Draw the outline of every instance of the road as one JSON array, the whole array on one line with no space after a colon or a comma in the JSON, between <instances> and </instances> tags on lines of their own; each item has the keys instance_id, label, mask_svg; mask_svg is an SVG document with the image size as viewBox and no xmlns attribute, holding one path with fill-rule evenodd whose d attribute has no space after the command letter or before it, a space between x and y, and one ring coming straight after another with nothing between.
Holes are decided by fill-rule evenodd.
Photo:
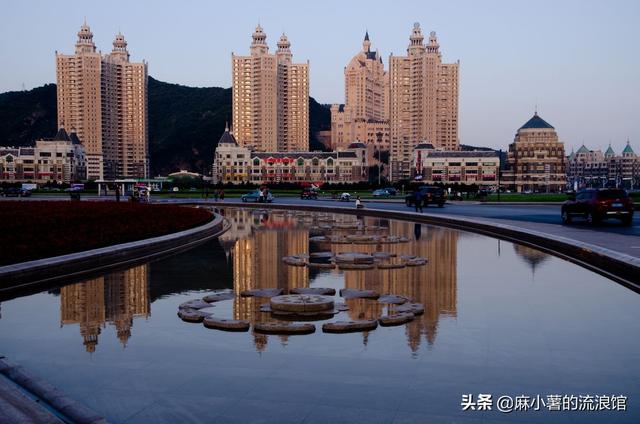
<instances>
[{"instance_id":1,"label":"road","mask_svg":"<svg viewBox=\"0 0 640 424\"><path fill-rule=\"evenodd\" d=\"M423 212L436 215L440 214L470 217L476 217L497 220L507 220L534 223L553 224L563 227L560 217L560 205L542 205L484 204L477 202L453 202L442 208L434 206L425 207ZM619 221L615 220L606 221L597 227L593 227L577 219L571 227L584 229L590 231L640 236L640 214L636 213L634 219L633 226L629 227L622 226ZM350 203L320 200L302 200L295 198L279 198L276 202L287 204L317 204L325 206L346 206ZM415 209L407 207L402 202L390 202L364 201L366 207L388 210L412 211Z\"/></svg>"}]
</instances>

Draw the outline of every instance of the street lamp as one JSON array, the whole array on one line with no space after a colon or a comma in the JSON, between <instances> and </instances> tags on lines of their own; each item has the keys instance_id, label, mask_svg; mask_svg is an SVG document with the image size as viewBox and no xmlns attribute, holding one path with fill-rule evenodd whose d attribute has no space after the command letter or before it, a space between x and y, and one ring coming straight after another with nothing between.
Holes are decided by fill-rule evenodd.
<instances>
[{"instance_id":1,"label":"street lamp","mask_svg":"<svg viewBox=\"0 0 640 424\"><path fill-rule=\"evenodd\" d=\"M500 202L500 198L501 194L500 195L501 189L501 163L502 153L502 149L499 149L498 168L497 172L498 186L498 202Z\"/></svg>"}]
</instances>

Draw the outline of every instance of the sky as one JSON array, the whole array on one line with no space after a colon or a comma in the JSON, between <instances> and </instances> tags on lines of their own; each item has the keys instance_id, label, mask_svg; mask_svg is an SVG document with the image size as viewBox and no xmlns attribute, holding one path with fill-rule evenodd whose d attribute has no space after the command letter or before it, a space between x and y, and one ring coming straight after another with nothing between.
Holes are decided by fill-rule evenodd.
<instances>
[{"instance_id":1,"label":"sky","mask_svg":"<svg viewBox=\"0 0 640 424\"><path fill-rule=\"evenodd\" d=\"M592 149L605 149L610 142L618 153L629 139L636 152L640 153L640 48L640 1L636 0L549 0L351 1L207 1L185 0L177 1L3 0L0 6L4 20L0 28L0 92L28 89L55 81L55 52L72 53L80 25L86 17L99 50L110 52L115 34L120 30L126 38L132 61L147 60L151 76L163 81L192 86L231 86L231 53L248 54L251 34L258 23L263 27L272 52L281 33L286 31L296 63L310 61L310 95L322 103L344 103L344 66L360 50L365 30L369 32L373 48L379 50L387 67L389 54L405 55L413 22L419 22L426 36L431 30L437 33L444 62L460 61L460 142L466 144L506 149L518 128L532 116L534 110L555 127L568 152L583 144Z\"/></svg>"}]
</instances>

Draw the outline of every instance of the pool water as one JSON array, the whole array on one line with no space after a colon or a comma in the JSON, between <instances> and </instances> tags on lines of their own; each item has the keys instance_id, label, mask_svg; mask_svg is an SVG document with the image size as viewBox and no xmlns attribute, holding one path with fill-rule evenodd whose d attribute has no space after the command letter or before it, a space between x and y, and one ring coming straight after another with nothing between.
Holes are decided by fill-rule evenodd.
<instances>
[{"instance_id":1,"label":"pool water","mask_svg":"<svg viewBox=\"0 0 640 424\"><path fill-rule=\"evenodd\" d=\"M219 238L185 252L29 296L2 300L0 307L0 354L43 378L113 422L381 422L640 422L640 295L588 270L531 248L470 233L401 221L321 213L224 209L232 228ZM318 287L365 289L404 296L425 306L425 313L406 325L346 334L322 333L322 323L339 320L377 319L388 307L374 300L347 300L348 310L316 323L315 334L290 336L224 332L181 321L177 314L179 304L227 288L237 293L248 289ZM297 267L284 264L281 257L320 251L407 254L428 258L427 265L397 269L346 270ZM276 319L258 308L269 299L238 297L217 303L209 310L217 317L249 320L253 324ZM626 411L554 411L546 405L555 394L569 398L567 409L592 406L587 396L626 398ZM352 235L354 225L365 229L359 233L402 236L407 242L380 244L318 243L318 234ZM462 396L491 395L491 410L462 409ZM496 410L499 396L520 397L520 410L507 413Z\"/></svg>"}]
</instances>

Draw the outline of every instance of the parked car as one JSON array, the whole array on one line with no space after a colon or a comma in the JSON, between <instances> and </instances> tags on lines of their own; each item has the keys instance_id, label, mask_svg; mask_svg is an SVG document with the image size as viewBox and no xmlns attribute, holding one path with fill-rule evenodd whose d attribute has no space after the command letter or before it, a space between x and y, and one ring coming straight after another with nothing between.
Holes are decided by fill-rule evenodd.
<instances>
[{"instance_id":1,"label":"parked car","mask_svg":"<svg viewBox=\"0 0 640 424\"><path fill-rule=\"evenodd\" d=\"M256 190L250 192L242 195L241 198L242 202L259 202L260 200L260 190L256 189ZM273 202L274 198L274 197L270 192L267 193L267 199L266 197L265 202L269 203Z\"/></svg>"},{"instance_id":2,"label":"parked car","mask_svg":"<svg viewBox=\"0 0 640 424\"><path fill-rule=\"evenodd\" d=\"M374 190L372 194L374 198L375 197L388 197L390 194L387 189L376 189L378 190Z\"/></svg>"},{"instance_id":3,"label":"parked car","mask_svg":"<svg viewBox=\"0 0 640 424\"><path fill-rule=\"evenodd\" d=\"M347 202L351 200L351 196L350 193L345 193L347 192L340 194L340 201Z\"/></svg>"},{"instance_id":4,"label":"parked car","mask_svg":"<svg viewBox=\"0 0 640 424\"><path fill-rule=\"evenodd\" d=\"M300 196L301 199L304 199L317 200L318 196L318 194L317 190L310 188L304 188L301 193Z\"/></svg>"},{"instance_id":5,"label":"parked car","mask_svg":"<svg viewBox=\"0 0 640 424\"><path fill-rule=\"evenodd\" d=\"M405 196L405 204L410 207L415 205L415 197L417 192L420 192L423 203L423 206L427 206L430 204L437 204L438 207L443 207L445 203L446 199L446 195L444 189L440 187L434 186L421 186L415 191Z\"/></svg>"},{"instance_id":6,"label":"parked car","mask_svg":"<svg viewBox=\"0 0 640 424\"><path fill-rule=\"evenodd\" d=\"M397 194L397 189L393 187L388 187L383 189L389 193L389 195L394 196Z\"/></svg>"},{"instance_id":7,"label":"parked car","mask_svg":"<svg viewBox=\"0 0 640 424\"><path fill-rule=\"evenodd\" d=\"M27 197L31 196L31 191L16 187L11 187L4 190L3 195L6 197Z\"/></svg>"},{"instance_id":8,"label":"parked car","mask_svg":"<svg viewBox=\"0 0 640 424\"><path fill-rule=\"evenodd\" d=\"M561 210L561 216L563 224L570 224L575 217L579 217L584 218L589 224L596 224L605 219L614 218L620 220L623 224L628 226L632 224L634 209L633 202L626 191L622 189L587 189L579 191L575 196L570 194L571 198L563 203Z\"/></svg>"}]
</instances>

